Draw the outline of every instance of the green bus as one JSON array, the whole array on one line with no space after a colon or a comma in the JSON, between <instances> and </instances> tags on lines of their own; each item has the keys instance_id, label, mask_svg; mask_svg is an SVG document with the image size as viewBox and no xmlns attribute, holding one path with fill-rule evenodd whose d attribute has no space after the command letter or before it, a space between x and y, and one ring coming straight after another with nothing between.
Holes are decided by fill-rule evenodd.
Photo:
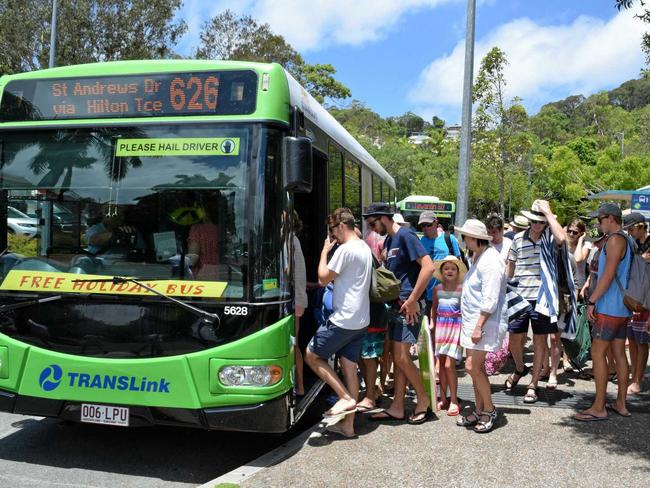
<instances>
[{"instance_id":1,"label":"green bus","mask_svg":"<svg viewBox=\"0 0 650 488\"><path fill-rule=\"evenodd\" d=\"M402 214L406 222L410 223L413 228L417 229L418 220L420 215L424 211L433 211L436 215L440 223L445 229L454 224L455 212L455 202L443 201L437 197L433 196L411 195L397 202L397 211Z\"/></svg>"},{"instance_id":2,"label":"green bus","mask_svg":"<svg viewBox=\"0 0 650 488\"><path fill-rule=\"evenodd\" d=\"M362 207L373 200L394 200L395 180L278 64L181 60L102 62L0 77L0 222L6 227L9 207L31 216L38 230L29 237L0 229L0 386L0 411L119 426L172 425L207 429L281 433L296 423L323 384L313 379L300 402L294 394L293 237L291 212L295 209L306 224L302 241L310 281L315 281L319 254L326 235L325 217L334 207L349 206L360 220Z\"/></svg>"}]
</instances>

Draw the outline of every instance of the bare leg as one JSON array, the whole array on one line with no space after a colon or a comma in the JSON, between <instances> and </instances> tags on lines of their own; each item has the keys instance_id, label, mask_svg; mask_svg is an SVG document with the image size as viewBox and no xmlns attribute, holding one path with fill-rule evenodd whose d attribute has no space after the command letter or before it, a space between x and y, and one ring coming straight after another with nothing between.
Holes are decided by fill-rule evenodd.
<instances>
[{"instance_id":1,"label":"bare leg","mask_svg":"<svg viewBox=\"0 0 650 488\"><path fill-rule=\"evenodd\" d=\"M458 400L457 396L458 382L457 374L455 366L455 359L451 357L447 356L442 356L445 360L444 365L444 369L448 382L450 393L450 408L454 406L458 406Z\"/></svg>"},{"instance_id":2,"label":"bare leg","mask_svg":"<svg viewBox=\"0 0 650 488\"><path fill-rule=\"evenodd\" d=\"M509 349L512 354L515 365L515 371L523 371L525 365L523 355L524 347L524 343L521 338L527 335L524 333L509 333Z\"/></svg>"},{"instance_id":3,"label":"bare leg","mask_svg":"<svg viewBox=\"0 0 650 488\"><path fill-rule=\"evenodd\" d=\"M341 367L344 377L346 387L352 398L356 399L359 395L359 382L357 374L357 364L344 357L340 357ZM348 414L340 423L344 432L348 435L354 435L354 422L355 414Z\"/></svg>"},{"instance_id":4,"label":"bare leg","mask_svg":"<svg viewBox=\"0 0 650 488\"><path fill-rule=\"evenodd\" d=\"M635 375L633 375L633 380L637 383L639 387L639 391L642 391L642 384L645 370L647 365L649 354L649 344L639 344L639 351L636 364L636 368ZM628 389L629 392L629 386Z\"/></svg>"},{"instance_id":5,"label":"bare leg","mask_svg":"<svg viewBox=\"0 0 650 488\"><path fill-rule=\"evenodd\" d=\"M485 363L486 352L477 350L468 350L468 355L466 368L471 377L476 395L476 409L477 413L487 412L491 412L495 409L491 399L491 389L489 379L485 370Z\"/></svg>"},{"instance_id":6,"label":"bare leg","mask_svg":"<svg viewBox=\"0 0 650 488\"><path fill-rule=\"evenodd\" d=\"M626 401L629 372L625 348L625 339L614 339L611 344L612 350L616 359L616 370L618 379L617 390L617 396L616 407L619 412L623 414L627 414Z\"/></svg>"},{"instance_id":7,"label":"bare leg","mask_svg":"<svg viewBox=\"0 0 650 488\"><path fill-rule=\"evenodd\" d=\"M548 357L547 334L535 334L533 337L534 359L533 364L533 370L531 384L535 387L537 387L544 365L548 363Z\"/></svg>"},{"instance_id":8,"label":"bare leg","mask_svg":"<svg viewBox=\"0 0 650 488\"><path fill-rule=\"evenodd\" d=\"M561 355L561 332L557 332L559 333L550 334L551 352L551 366L549 378L548 383L550 385L557 385L557 374L559 366Z\"/></svg>"},{"instance_id":9,"label":"bare leg","mask_svg":"<svg viewBox=\"0 0 650 488\"><path fill-rule=\"evenodd\" d=\"M360 401L357 405L371 409L375 407L376 391L375 385L377 377L377 364L378 360L375 358L370 358L368 359L362 359L359 365L366 385L366 391L365 398Z\"/></svg>"},{"instance_id":10,"label":"bare leg","mask_svg":"<svg viewBox=\"0 0 650 488\"><path fill-rule=\"evenodd\" d=\"M387 388L388 378L392 365L392 341L387 336L384 345L384 353L381 359L380 384L383 390Z\"/></svg>"},{"instance_id":11,"label":"bare leg","mask_svg":"<svg viewBox=\"0 0 650 488\"><path fill-rule=\"evenodd\" d=\"M407 383L412 384L416 392L417 398L416 412L424 412L430 405L424 386L417 368L411 359L409 349L412 344L393 341L393 358L395 371L394 375L395 379L394 383L395 393L393 401L391 405L387 410L393 416L400 418L404 416L405 406L405 396Z\"/></svg>"},{"instance_id":12,"label":"bare leg","mask_svg":"<svg viewBox=\"0 0 650 488\"><path fill-rule=\"evenodd\" d=\"M447 391L449 384L449 377L447 373L446 363L450 358L444 355L440 355L437 362L439 371L438 376L440 384L440 396L437 407L442 410L446 409L448 408L447 395ZM436 387L433 384L432 387Z\"/></svg>"},{"instance_id":13,"label":"bare leg","mask_svg":"<svg viewBox=\"0 0 650 488\"><path fill-rule=\"evenodd\" d=\"M608 378L608 367L606 357L606 353L610 346L610 342L600 339L594 338L592 344L593 371L596 389L596 394L592 406L577 415L592 415L598 417L605 417L607 414L605 406L606 404L606 394ZM625 369L627 369L627 361L625 361Z\"/></svg>"},{"instance_id":14,"label":"bare leg","mask_svg":"<svg viewBox=\"0 0 650 488\"><path fill-rule=\"evenodd\" d=\"M319 377L332 388L339 399L335 405L330 410L330 412L341 412L356 407L358 393L353 397L341 381L335 372L326 361L321 358L307 347L305 358L306 362ZM341 361L342 369L345 362ZM356 364L355 366L355 376L356 374Z\"/></svg>"}]
</instances>

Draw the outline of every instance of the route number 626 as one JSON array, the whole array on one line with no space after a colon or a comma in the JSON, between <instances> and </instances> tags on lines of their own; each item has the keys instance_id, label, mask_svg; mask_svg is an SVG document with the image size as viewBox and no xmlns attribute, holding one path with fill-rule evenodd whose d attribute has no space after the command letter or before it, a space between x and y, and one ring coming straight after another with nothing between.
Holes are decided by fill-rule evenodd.
<instances>
[{"instance_id":1,"label":"route number 626","mask_svg":"<svg viewBox=\"0 0 650 488\"><path fill-rule=\"evenodd\" d=\"M224 308L224 314L227 315L233 315L244 316L248 315L248 307L242 306L227 306L225 307Z\"/></svg>"}]
</instances>

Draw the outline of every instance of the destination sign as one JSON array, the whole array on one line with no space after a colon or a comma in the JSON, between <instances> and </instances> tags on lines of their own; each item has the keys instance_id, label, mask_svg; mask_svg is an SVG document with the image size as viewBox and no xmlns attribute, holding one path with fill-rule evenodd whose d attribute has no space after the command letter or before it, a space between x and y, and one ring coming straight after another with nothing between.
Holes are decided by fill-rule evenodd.
<instances>
[{"instance_id":1,"label":"destination sign","mask_svg":"<svg viewBox=\"0 0 650 488\"><path fill-rule=\"evenodd\" d=\"M0 105L0 121L14 121L139 117L152 117L186 115L241 115L253 113L256 105L257 77L255 72L249 70L190 73L166 73L160 74L32 80L16 80L9 82L5 88Z\"/></svg>"},{"instance_id":2,"label":"destination sign","mask_svg":"<svg viewBox=\"0 0 650 488\"><path fill-rule=\"evenodd\" d=\"M449 202L428 203L416 202L405 202L405 208L409 210L415 210L424 211L426 210L444 212L453 212L453 204Z\"/></svg>"}]
</instances>

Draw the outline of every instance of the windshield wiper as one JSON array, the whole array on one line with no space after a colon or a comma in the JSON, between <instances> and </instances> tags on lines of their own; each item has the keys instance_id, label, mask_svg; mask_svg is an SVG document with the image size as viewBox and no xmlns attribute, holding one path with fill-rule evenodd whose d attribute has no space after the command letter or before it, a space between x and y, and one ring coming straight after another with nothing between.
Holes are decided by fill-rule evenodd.
<instances>
[{"instance_id":1,"label":"windshield wiper","mask_svg":"<svg viewBox=\"0 0 650 488\"><path fill-rule=\"evenodd\" d=\"M140 280L152 281L161 280L167 280L170 278L154 278L150 279L144 278L133 278L117 276L110 278L86 279L78 279L72 280L72 282L83 283L98 283L107 282L115 284L133 283L187 310L202 318L206 322L212 324L216 321L220 322L220 318L217 314L208 312L185 302L163 293L141 282Z\"/></svg>"},{"instance_id":2,"label":"windshield wiper","mask_svg":"<svg viewBox=\"0 0 650 488\"><path fill-rule=\"evenodd\" d=\"M12 310L30 306L32 305L54 301L61 299L64 296L60 295L53 296L23 301L11 304L5 305L0 306L0 313L6 312Z\"/></svg>"}]
</instances>

